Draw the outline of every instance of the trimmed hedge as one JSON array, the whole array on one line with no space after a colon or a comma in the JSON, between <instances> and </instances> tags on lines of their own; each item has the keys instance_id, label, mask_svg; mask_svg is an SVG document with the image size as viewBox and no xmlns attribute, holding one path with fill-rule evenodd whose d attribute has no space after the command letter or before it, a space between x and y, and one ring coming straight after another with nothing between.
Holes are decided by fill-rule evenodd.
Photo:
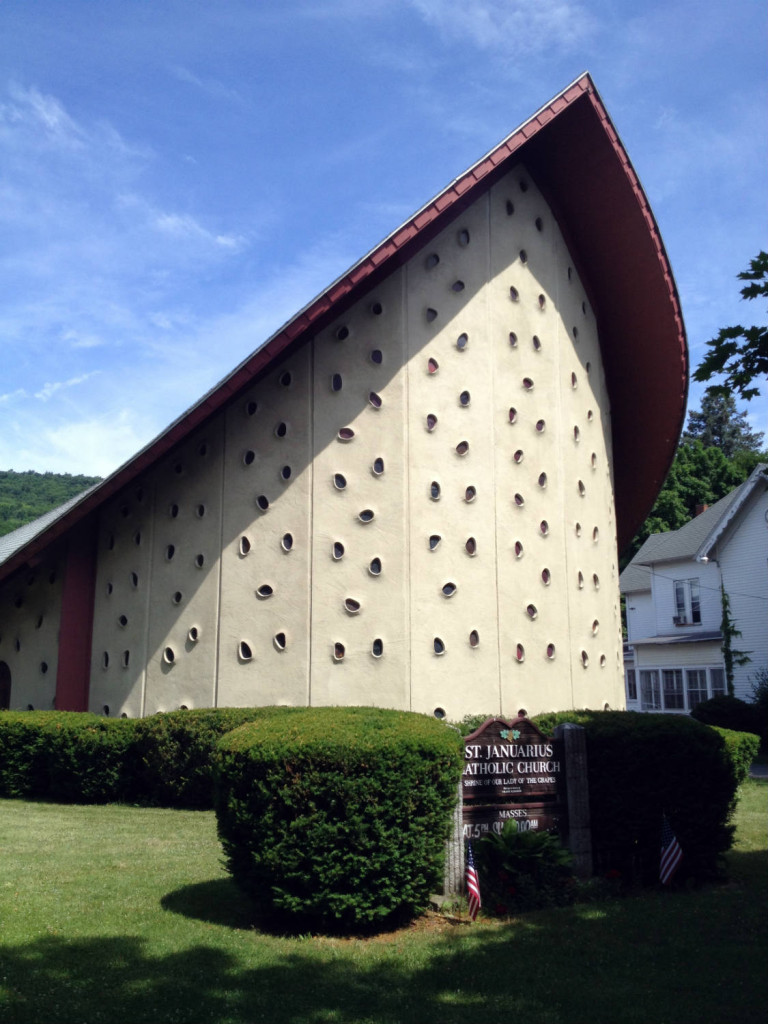
<instances>
[{"instance_id":1,"label":"trimmed hedge","mask_svg":"<svg viewBox=\"0 0 768 1024\"><path fill-rule=\"evenodd\" d=\"M373 708L306 708L287 717L261 719L236 729L218 742L219 774L216 813L228 870L262 913L297 916L313 927L358 929L420 912L441 879L445 843L451 825L463 755L459 735L428 716Z\"/></svg>"},{"instance_id":2,"label":"trimmed hedge","mask_svg":"<svg viewBox=\"0 0 768 1024\"><path fill-rule=\"evenodd\" d=\"M720 856L731 847L733 828L730 823L740 781L744 778L757 745L757 738L710 728L689 717L633 712L572 711L540 715L533 719L538 728L550 736L560 722L576 722L586 729L591 820L596 873L620 872L625 881L652 885L658 878L661 820L665 813L684 851L684 860L676 878L700 881L718 876Z\"/></svg>"},{"instance_id":3,"label":"trimmed hedge","mask_svg":"<svg viewBox=\"0 0 768 1024\"><path fill-rule=\"evenodd\" d=\"M52 711L5 711L0 714L0 795L11 797L42 798L63 802L100 803L124 800L132 785L135 767L133 748L137 721L105 718L95 714Z\"/></svg>"},{"instance_id":4,"label":"trimmed hedge","mask_svg":"<svg viewBox=\"0 0 768 1024\"><path fill-rule=\"evenodd\" d=\"M755 734L764 742L768 733L768 722L764 709L757 704L747 702L730 695L721 695L700 703L691 713L692 717L706 724L738 732Z\"/></svg>"}]
</instances>

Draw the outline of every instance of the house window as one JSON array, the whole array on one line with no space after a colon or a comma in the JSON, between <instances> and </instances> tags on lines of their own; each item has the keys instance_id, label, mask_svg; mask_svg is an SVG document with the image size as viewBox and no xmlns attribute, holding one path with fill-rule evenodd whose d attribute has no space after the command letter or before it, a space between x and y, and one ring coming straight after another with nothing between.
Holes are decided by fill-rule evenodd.
<instances>
[{"instance_id":1,"label":"house window","mask_svg":"<svg viewBox=\"0 0 768 1024\"><path fill-rule=\"evenodd\" d=\"M688 700L688 709L692 710L699 704L708 699L707 684L707 674L705 669L688 669L686 672L686 684Z\"/></svg>"},{"instance_id":2,"label":"house window","mask_svg":"<svg viewBox=\"0 0 768 1024\"><path fill-rule=\"evenodd\" d=\"M710 688L712 697L720 696L724 695L726 691L725 686L725 673L723 668L713 668L709 670L710 678Z\"/></svg>"},{"instance_id":3,"label":"house window","mask_svg":"<svg viewBox=\"0 0 768 1024\"><path fill-rule=\"evenodd\" d=\"M674 616L673 620L676 625L701 624L700 592L698 578L688 580L674 580Z\"/></svg>"},{"instance_id":4,"label":"house window","mask_svg":"<svg viewBox=\"0 0 768 1024\"><path fill-rule=\"evenodd\" d=\"M681 669L666 669L662 671L663 683L663 688L664 710L684 710L683 674Z\"/></svg>"},{"instance_id":5,"label":"house window","mask_svg":"<svg viewBox=\"0 0 768 1024\"><path fill-rule=\"evenodd\" d=\"M627 669L625 678L627 698L630 701L637 701L637 690L636 673L634 669Z\"/></svg>"},{"instance_id":6,"label":"house window","mask_svg":"<svg viewBox=\"0 0 768 1024\"><path fill-rule=\"evenodd\" d=\"M656 711L661 710L661 696L658 670L640 670L641 696L641 709L647 711Z\"/></svg>"}]
</instances>

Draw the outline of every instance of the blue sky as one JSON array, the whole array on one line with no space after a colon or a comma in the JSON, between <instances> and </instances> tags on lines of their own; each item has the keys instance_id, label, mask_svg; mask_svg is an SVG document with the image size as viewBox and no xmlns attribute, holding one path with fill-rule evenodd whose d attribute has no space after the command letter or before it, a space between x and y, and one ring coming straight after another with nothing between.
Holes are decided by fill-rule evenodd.
<instances>
[{"instance_id":1,"label":"blue sky","mask_svg":"<svg viewBox=\"0 0 768 1024\"><path fill-rule=\"evenodd\" d=\"M106 475L147 442L353 262L584 70L590 71L645 187L665 241L681 297L693 366L721 325L763 319L766 310L740 300L737 275L768 242L766 12L764 0L654 2L613 0L65 0L3 0L0 11L0 467ZM747 407L754 428L768 431L766 390ZM698 407L701 387L691 388L691 405Z\"/></svg>"}]
</instances>

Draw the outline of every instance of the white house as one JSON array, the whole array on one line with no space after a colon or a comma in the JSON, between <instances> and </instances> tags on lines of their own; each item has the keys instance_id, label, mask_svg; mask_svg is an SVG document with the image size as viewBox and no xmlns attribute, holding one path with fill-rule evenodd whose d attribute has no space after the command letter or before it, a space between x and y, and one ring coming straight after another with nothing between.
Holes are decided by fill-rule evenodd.
<instances>
[{"instance_id":1,"label":"white house","mask_svg":"<svg viewBox=\"0 0 768 1024\"><path fill-rule=\"evenodd\" d=\"M746 482L677 531L651 535L620 576L620 588L626 598L628 650L624 652L627 708L634 710L688 712L704 700L727 692L722 646L723 590L729 597L731 620L742 636L733 638L732 648L749 653L750 662L734 669L734 694L741 699L750 699L750 677L758 670L768 667L768 465L758 465Z\"/></svg>"}]
</instances>

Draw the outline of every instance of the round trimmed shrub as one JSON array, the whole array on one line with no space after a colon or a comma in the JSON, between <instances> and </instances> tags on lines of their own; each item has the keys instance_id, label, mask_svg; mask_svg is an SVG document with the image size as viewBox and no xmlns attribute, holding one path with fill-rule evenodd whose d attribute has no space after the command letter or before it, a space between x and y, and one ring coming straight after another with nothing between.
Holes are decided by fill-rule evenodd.
<instances>
[{"instance_id":1,"label":"round trimmed shrub","mask_svg":"<svg viewBox=\"0 0 768 1024\"><path fill-rule=\"evenodd\" d=\"M451 826L463 756L459 735L434 719L412 713L370 708L311 708L296 710L290 717L266 717L236 729L219 740L216 812L227 868L263 914L291 915L320 928L360 929L420 912L441 879L445 842Z\"/></svg>"}]
</instances>

